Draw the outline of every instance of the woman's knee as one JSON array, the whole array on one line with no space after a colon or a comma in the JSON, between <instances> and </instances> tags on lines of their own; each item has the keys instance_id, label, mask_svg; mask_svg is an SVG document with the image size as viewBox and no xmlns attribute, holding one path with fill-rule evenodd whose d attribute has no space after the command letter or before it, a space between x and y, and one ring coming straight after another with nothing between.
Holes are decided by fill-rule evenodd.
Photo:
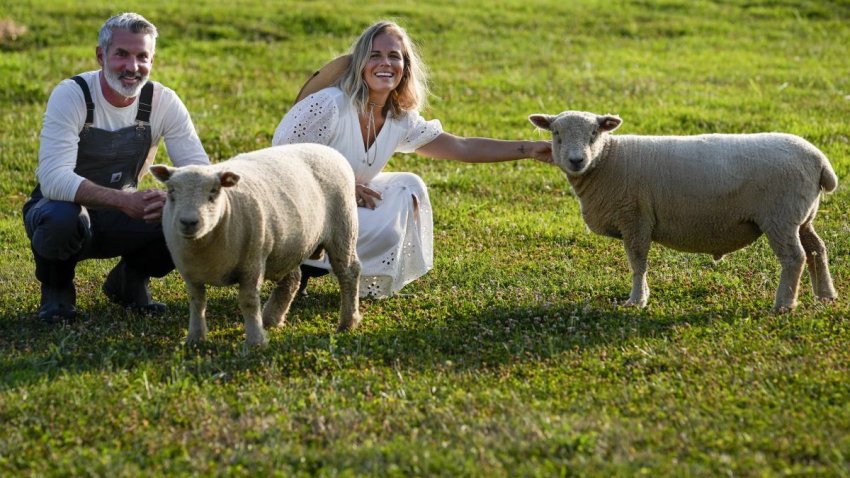
<instances>
[{"instance_id":1,"label":"woman's knee","mask_svg":"<svg viewBox=\"0 0 850 478\"><path fill-rule=\"evenodd\" d=\"M411 194L419 195L427 193L427 187L421 177L413 173L407 172L398 172L396 180L398 183L411 190Z\"/></svg>"}]
</instances>

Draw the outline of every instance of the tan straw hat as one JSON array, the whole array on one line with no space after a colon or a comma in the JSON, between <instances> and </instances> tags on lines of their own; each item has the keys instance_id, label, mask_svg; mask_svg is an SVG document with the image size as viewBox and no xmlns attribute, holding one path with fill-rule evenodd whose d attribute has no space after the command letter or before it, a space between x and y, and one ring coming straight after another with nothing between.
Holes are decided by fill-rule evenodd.
<instances>
[{"instance_id":1,"label":"tan straw hat","mask_svg":"<svg viewBox=\"0 0 850 478\"><path fill-rule=\"evenodd\" d=\"M298 94L293 104L297 103L311 94L332 85L343 73L349 65L351 61L351 55L347 54L338 57L326 64L313 74L304 84Z\"/></svg>"}]
</instances>

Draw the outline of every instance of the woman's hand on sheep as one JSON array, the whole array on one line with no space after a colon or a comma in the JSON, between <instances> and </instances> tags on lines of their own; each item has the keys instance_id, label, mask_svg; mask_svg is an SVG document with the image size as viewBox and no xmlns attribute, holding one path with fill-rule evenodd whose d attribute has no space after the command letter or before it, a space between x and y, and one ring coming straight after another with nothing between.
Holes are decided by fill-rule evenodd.
<instances>
[{"instance_id":1,"label":"woman's hand on sheep","mask_svg":"<svg viewBox=\"0 0 850 478\"><path fill-rule=\"evenodd\" d=\"M371 209L375 209L376 205L375 200L379 200L382 198L381 193L370 188L362 184L356 184L355 191L356 202L358 207L365 207Z\"/></svg>"},{"instance_id":2,"label":"woman's hand on sheep","mask_svg":"<svg viewBox=\"0 0 850 478\"><path fill-rule=\"evenodd\" d=\"M550 141L533 141L530 148L529 157L533 158L539 161L550 164L553 163L552 150L552 146Z\"/></svg>"}]
</instances>

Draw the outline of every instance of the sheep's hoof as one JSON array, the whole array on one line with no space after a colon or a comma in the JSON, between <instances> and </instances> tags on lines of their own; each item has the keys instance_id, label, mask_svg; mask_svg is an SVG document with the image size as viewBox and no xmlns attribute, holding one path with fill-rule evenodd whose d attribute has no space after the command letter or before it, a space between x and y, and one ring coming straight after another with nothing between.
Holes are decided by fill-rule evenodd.
<instances>
[{"instance_id":1,"label":"sheep's hoof","mask_svg":"<svg viewBox=\"0 0 850 478\"><path fill-rule=\"evenodd\" d=\"M267 334L263 331L258 337L248 337L246 340L246 344L250 347L264 347L268 345L269 341Z\"/></svg>"},{"instance_id":2,"label":"sheep's hoof","mask_svg":"<svg viewBox=\"0 0 850 478\"><path fill-rule=\"evenodd\" d=\"M634 301L630 299L623 304L624 307L645 308L647 304L647 301Z\"/></svg>"},{"instance_id":3,"label":"sheep's hoof","mask_svg":"<svg viewBox=\"0 0 850 478\"><path fill-rule=\"evenodd\" d=\"M784 314L792 312L793 310L796 306L796 304L791 305L774 306L773 311L776 314Z\"/></svg>"},{"instance_id":4,"label":"sheep's hoof","mask_svg":"<svg viewBox=\"0 0 850 478\"><path fill-rule=\"evenodd\" d=\"M186 339L186 345L198 345L206 340L206 334L200 333L189 333L189 335Z\"/></svg>"},{"instance_id":5,"label":"sheep's hoof","mask_svg":"<svg viewBox=\"0 0 850 478\"><path fill-rule=\"evenodd\" d=\"M358 327L358 326L362 320L362 316L359 313L352 316L351 320L345 322L341 321L338 326L337 332L343 332L347 331L352 330Z\"/></svg>"},{"instance_id":6,"label":"sheep's hoof","mask_svg":"<svg viewBox=\"0 0 850 478\"><path fill-rule=\"evenodd\" d=\"M264 328L273 328L281 326L286 324L285 317L269 318L263 317L263 324Z\"/></svg>"}]
</instances>

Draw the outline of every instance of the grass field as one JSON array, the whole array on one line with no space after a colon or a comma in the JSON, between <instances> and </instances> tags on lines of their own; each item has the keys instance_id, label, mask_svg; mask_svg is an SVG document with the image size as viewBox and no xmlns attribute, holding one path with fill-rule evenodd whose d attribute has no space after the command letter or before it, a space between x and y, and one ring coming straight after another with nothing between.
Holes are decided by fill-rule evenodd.
<instances>
[{"instance_id":1,"label":"grass field","mask_svg":"<svg viewBox=\"0 0 850 478\"><path fill-rule=\"evenodd\" d=\"M850 1L558 0L301 2L128 0L119 6L104 1L0 0L0 476L715 476L850 476L850 81ZM838 191L823 198L816 226L827 245L839 300L833 304L816 304L806 275L797 311L782 316L770 313L780 268L764 239L713 264L711 258L654 247L650 255L650 305L642 310L621 307L631 286L622 244L588 232L562 172L533 161L474 166L398 154L389 168L418 172L429 186L435 213L435 269L403 290L412 296L362 302L363 326L353 333L335 334L338 286L330 277L316 281L309 298L296 301L286 326L272 331L268 348L247 351L234 288L210 289L210 341L196 349L183 346L189 317L185 288L176 272L153 283L154 297L169 304L169 315L155 319L135 317L108 302L99 289L113 261L85 262L77 268L78 305L89 316L73 324L46 326L35 319L40 294L19 210L35 182L39 130L47 98L57 81L97 67L94 54L97 30L106 18L123 10L138 11L158 25L161 35L152 77L180 93L213 161L269 145L275 127L309 73L344 50L370 22L394 18L411 32L431 70L433 95L426 115L456 134L512 138L548 138L526 121L527 114L575 109L622 115L621 134L783 131L803 136L826 152L840 178ZM162 147L157 162L169 161Z\"/></svg>"}]
</instances>

